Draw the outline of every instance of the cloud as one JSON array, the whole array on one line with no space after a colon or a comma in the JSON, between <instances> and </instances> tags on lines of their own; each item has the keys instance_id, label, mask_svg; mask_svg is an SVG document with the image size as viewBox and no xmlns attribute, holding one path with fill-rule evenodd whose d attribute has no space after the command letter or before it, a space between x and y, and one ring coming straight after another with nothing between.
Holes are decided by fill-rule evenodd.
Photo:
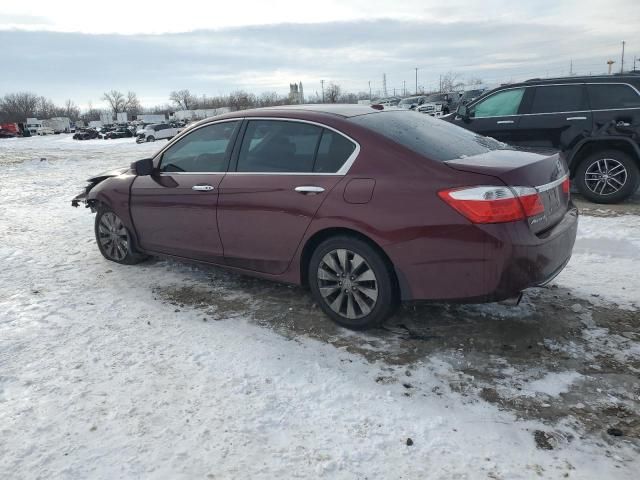
<instances>
[{"instance_id":1,"label":"cloud","mask_svg":"<svg viewBox=\"0 0 640 480\"><path fill-rule=\"evenodd\" d=\"M440 73L455 71L466 77L480 77L491 83L541 76L567 74L571 59L575 70L584 73L605 71L608 57L618 55L619 47L618 33L586 31L580 26L508 21L445 21L384 19L380 20L358 20L307 24L293 23L249 26L156 35L103 35L38 31L0 30L0 44L12 47L3 51L3 74L0 78L0 93L29 89L60 102L69 97L82 104L91 99L96 105L103 91L113 88L136 91L146 104L167 97L171 90L187 88L198 94L215 95L242 88L259 93L263 91L287 92L289 82L303 81L307 95L320 89L320 80L333 81L350 91L366 91L371 80L374 92L381 88L382 73L386 73L388 89L401 91L405 80L409 91L415 88L415 67L419 67L419 84L428 88L437 86Z\"/></svg>"}]
</instances>

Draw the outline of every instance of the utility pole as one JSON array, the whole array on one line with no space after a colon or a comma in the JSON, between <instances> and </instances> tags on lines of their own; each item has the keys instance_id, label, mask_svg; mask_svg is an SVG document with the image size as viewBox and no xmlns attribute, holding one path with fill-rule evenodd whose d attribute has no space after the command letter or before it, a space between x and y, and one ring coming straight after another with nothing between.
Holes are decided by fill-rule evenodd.
<instances>
[{"instance_id":1,"label":"utility pole","mask_svg":"<svg viewBox=\"0 0 640 480\"><path fill-rule=\"evenodd\" d=\"M406 97L406 82L407 81L403 80L403 96Z\"/></svg>"},{"instance_id":2,"label":"utility pole","mask_svg":"<svg viewBox=\"0 0 640 480\"><path fill-rule=\"evenodd\" d=\"M418 67L415 67L415 93L417 96L418 92Z\"/></svg>"},{"instance_id":3,"label":"utility pole","mask_svg":"<svg viewBox=\"0 0 640 480\"><path fill-rule=\"evenodd\" d=\"M633 69L635 72L636 68L636 62L637 58L635 55L634 58Z\"/></svg>"},{"instance_id":4,"label":"utility pole","mask_svg":"<svg viewBox=\"0 0 640 480\"><path fill-rule=\"evenodd\" d=\"M321 82L322 96L322 103L326 102L325 101L324 96L324 81L322 78Z\"/></svg>"},{"instance_id":5,"label":"utility pole","mask_svg":"<svg viewBox=\"0 0 640 480\"><path fill-rule=\"evenodd\" d=\"M372 81L368 81L369 89L369 99L371 102L372 98L371 83L371 82Z\"/></svg>"},{"instance_id":6,"label":"utility pole","mask_svg":"<svg viewBox=\"0 0 640 480\"><path fill-rule=\"evenodd\" d=\"M621 74L623 73L624 65L625 44L626 43L623 39L622 43L622 47L621 62L621 68L620 72Z\"/></svg>"},{"instance_id":7,"label":"utility pole","mask_svg":"<svg viewBox=\"0 0 640 480\"><path fill-rule=\"evenodd\" d=\"M442 93L442 75L440 75L439 78L439 92Z\"/></svg>"},{"instance_id":8,"label":"utility pole","mask_svg":"<svg viewBox=\"0 0 640 480\"><path fill-rule=\"evenodd\" d=\"M573 74L573 69L572 58L570 62L570 67L569 76L572 76Z\"/></svg>"}]
</instances>

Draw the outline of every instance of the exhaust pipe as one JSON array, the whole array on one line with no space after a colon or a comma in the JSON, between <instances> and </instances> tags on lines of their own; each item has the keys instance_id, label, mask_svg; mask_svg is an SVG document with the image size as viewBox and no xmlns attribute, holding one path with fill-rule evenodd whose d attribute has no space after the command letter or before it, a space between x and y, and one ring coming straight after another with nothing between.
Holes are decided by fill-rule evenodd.
<instances>
[{"instance_id":1,"label":"exhaust pipe","mask_svg":"<svg viewBox=\"0 0 640 480\"><path fill-rule=\"evenodd\" d=\"M519 292L517 295L498 302L500 305L511 306L516 306L520 303L523 296L523 292Z\"/></svg>"}]
</instances>

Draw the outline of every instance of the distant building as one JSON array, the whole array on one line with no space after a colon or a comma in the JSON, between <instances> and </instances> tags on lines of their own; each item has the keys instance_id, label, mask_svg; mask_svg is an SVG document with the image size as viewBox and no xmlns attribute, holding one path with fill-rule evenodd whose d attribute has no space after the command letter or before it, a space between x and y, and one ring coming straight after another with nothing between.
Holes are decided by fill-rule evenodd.
<instances>
[{"instance_id":1,"label":"distant building","mask_svg":"<svg viewBox=\"0 0 640 480\"><path fill-rule=\"evenodd\" d=\"M295 83L291 84L290 83L289 101L292 104L301 104L305 103L304 99L304 95L302 81L298 84Z\"/></svg>"}]
</instances>

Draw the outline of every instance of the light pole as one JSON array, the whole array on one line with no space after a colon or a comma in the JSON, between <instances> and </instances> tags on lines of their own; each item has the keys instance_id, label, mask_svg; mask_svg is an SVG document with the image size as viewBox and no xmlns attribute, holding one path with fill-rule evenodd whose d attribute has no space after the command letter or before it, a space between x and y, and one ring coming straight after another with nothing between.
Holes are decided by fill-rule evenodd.
<instances>
[{"instance_id":1,"label":"light pole","mask_svg":"<svg viewBox=\"0 0 640 480\"><path fill-rule=\"evenodd\" d=\"M406 97L406 82L407 81L403 80L403 96Z\"/></svg>"},{"instance_id":2,"label":"light pole","mask_svg":"<svg viewBox=\"0 0 640 480\"><path fill-rule=\"evenodd\" d=\"M369 91L369 99L371 102L372 98L371 81L368 81Z\"/></svg>"},{"instance_id":3,"label":"light pole","mask_svg":"<svg viewBox=\"0 0 640 480\"><path fill-rule=\"evenodd\" d=\"M322 99L322 103L324 103L325 102L324 97L324 81L322 78L321 83Z\"/></svg>"},{"instance_id":4,"label":"light pole","mask_svg":"<svg viewBox=\"0 0 640 480\"><path fill-rule=\"evenodd\" d=\"M417 96L418 92L418 67L415 67L415 93Z\"/></svg>"},{"instance_id":5,"label":"light pole","mask_svg":"<svg viewBox=\"0 0 640 480\"><path fill-rule=\"evenodd\" d=\"M620 72L621 74L623 73L624 65L625 44L626 43L623 39L622 43L622 47L621 62L621 68Z\"/></svg>"}]
</instances>

